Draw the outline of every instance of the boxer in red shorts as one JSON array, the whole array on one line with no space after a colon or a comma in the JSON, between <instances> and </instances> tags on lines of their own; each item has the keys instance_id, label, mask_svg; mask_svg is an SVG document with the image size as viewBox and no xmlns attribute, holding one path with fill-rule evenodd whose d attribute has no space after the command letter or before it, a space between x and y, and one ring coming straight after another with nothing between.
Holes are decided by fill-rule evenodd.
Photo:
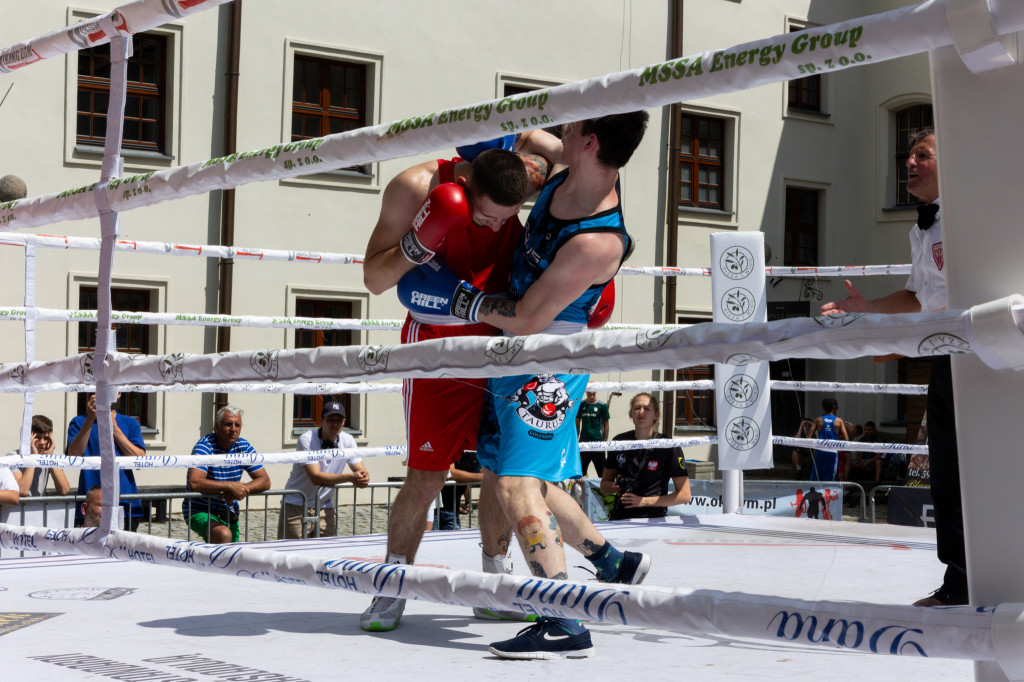
<instances>
[{"instance_id":1,"label":"boxer in red shorts","mask_svg":"<svg viewBox=\"0 0 1024 682\"><path fill-rule=\"evenodd\" d=\"M484 291L499 293L506 290L511 256L521 230L518 214L522 201L538 191L546 176L549 157L556 161L561 150L558 139L542 131L530 131L498 148L480 152L470 164L461 159L429 161L407 169L390 181L384 193L380 215L366 249L363 280L370 293L381 294L396 285L400 278L419 264L435 258ZM458 461L466 449L474 451L487 380L414 379L402 382L408 441L408 469L406 481L393 502L388 528L388 563L412 563L422 536L427 510L443 486L452 463ZM422 313L407 317L402 333L402 343L456 336L497 334L489 324L472 324L441 311L436 315ZM496 501L486 504L481 500L479 521L484 552L484 571L509 572L511 564L506 557L512 530ZM397 625L404 609L404 599L377 596L359 619L363 630L389 631ZM478 618L525 620L525 615L474 608Z\"/></svg>"}]
</instances>

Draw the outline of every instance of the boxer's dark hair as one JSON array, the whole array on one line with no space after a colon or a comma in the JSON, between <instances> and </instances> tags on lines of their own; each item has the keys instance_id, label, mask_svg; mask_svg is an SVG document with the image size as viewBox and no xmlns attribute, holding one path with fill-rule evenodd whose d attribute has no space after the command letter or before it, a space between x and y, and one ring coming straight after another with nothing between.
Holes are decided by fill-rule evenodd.
<instances>
[{"instance_id":1,"label":"boxer's dark hair","mask_svg":"<svg viewBox=\"0 0 1024 682\"><path fill-rule=\"evenodd\" d=\"M581 134L585 136L592 134L597 136L599 146L597 157L600 162L612 168L624 167L644 137L649 117L647 111L635 111L581 121Z\"/></svg>"},{"instance_id":2,"label":"boxer's dark hair","mask_svg":"<svg viewBox=\"0 0 1024 682\"><path fill-rule=\"evenodd\" d=\"M520 206L527 196L529 189L529 181L526 169L519 155L510 151L498 149L492 149L483 152L474 159L471 165L471 173L470 193L484 196L500 206Z\"/></svg>"}]
</instances>

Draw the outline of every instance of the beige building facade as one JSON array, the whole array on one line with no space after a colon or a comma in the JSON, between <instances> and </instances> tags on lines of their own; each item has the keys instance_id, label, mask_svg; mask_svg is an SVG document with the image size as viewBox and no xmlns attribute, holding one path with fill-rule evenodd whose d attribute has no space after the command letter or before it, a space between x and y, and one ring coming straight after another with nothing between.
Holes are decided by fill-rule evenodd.
<instances>
[{"instance_id":1,"label":"beige building facade","mask_svg":"<svg viewBox=\"0 0 1024 682\"><path fill-rule=\"evenodd\" d=\"M232 44L232 7L224 6L154 29L138 39L126 127L125 172L145 174L230 153L228 118L234 121L237 151L394 121L427 109L441 109L634 68L685 55L911 4L886 1L841 3L812 0L704 0L657 3L640 0L486 3L458 0L432 5L404 0L363 3L237 1L238 41ZM653 110L648 135L622 176L628 227L638 240L630 265L707 266L711 232L760 229L772 253L769 265L793 265L792 258L813 258L818 265L908 263L913 208L899 202L898 143L902 121L931 103L926 55L832 73L796 86L782 83ZM0 171L24 177L32 197L83 185L99 178L105 46L93 54L51 59L0 77L0 143L4 149ZM427 155L240 187L234 192L233 241L235 247L362 254L378 214L383 188L399 172ZM234 315L399 319L405 313L393 293L373 297L364 289L360 266L233 260L229 311ZM116 253L114 263L115 309L191 314L217 313L226 270L215 258ZM222 242L226 193L219 191L122 213L121 239L199 245ZM133 398L130 408L142 421L149 454L186 455L198 438L212 428L214 396L192 393L155 393ZM622 276L613 323L654 323L710 319L710 281L680 277L673 310L666 313L666 284L658 277ZM316 398L238 392L228 402L245 410L243 434L262 453L293 450L298 435L319 417ZM98 252L39 248L36 259L38 307L75 310L93 308ZM110 11L117 3L70 4L40 0L5 11L1 47ZM315 332L247 327L231 329L229 350L252 351L331 344L394 344L396 331ZM348 396L349 422L361 445L391 445L405 440L399 394ZM201 326L129 326L118 332L127 353L217 353L217 332ZM845 295L839 278L771 280L768 297L778 315L815 312L821 303ZM892 382L899 378L895 364L875 365L869 359L850 362L792 361L778 371L813 380ZM43 361L75 354L90 344L90 330L81 322L38 322L35 358ZM0 250L1 306L24 305L24 251L11 245ZM841 396L844 416L854 421L891 421L901 417L895 397ZM59 435L79 410L76 393L38 394L35 411L52 417ZM23 397L5 394L0 422L9 449L17 447ZM0 362L24 360L23 324L6 321L0 340ZM710 433L695 401L679 394L680 433ZM81 220L24 232L98 238L99 220ZM140 473L139 486L183 484L184 471ZM374 481L403 473L401 464L393 458L366 462ZM869 296L903 286L901 277L857 281ZM612 433L627 430L626 395L612 403ZM238 109L230 115L232 45L238 48ZM599 381L662 378L661 370L597 376ZM776 433L790 434L793 406L780 408ZM287 466L270 469L275 488L285 485ZM808 394L802 409L815 415L819 394ZM690 182L670 185L673 165ZM687 150L674 144L675 116ZM673 46L672 22L681 25L679 45ZM671 231L678 230L676 250L668 254ZM707 448L687 454L707 459Z\"/></svg>"}]
</instances>

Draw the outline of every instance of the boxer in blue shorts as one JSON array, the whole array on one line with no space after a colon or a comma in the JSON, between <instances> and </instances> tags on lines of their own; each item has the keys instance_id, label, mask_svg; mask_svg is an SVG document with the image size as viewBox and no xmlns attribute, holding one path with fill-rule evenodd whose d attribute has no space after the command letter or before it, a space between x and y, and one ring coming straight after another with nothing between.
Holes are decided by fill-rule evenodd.
<instances>
[{"instance_id":1,"label":"boxer in blue shorts","mask_svg":"<svg viewBox=\"0 0 1024 682\"><path fill-rule=\"evenodd\" d=\"M430 262L408 273L399 284L399 299L413 312L424 302L445 301L450 314L471 321L487 322L509 334L571 334L586 329L589 316L628 253L632 241L625 231L619 192L618 169L625 165L643 138L649 115L641 111L576 122L563 127L562 158L537 200L515 250L507 297L489 296L456 277L442 265ZM575 417L589 376L544 374L488 379L489 396L478 442L478 457L484 468L484 486L494 486L498 499L515 532L532 573L540 578L567 579L563 540L584 554L596 567L599 581L635 584L643 580L650 568L650 557L641 553L619 551L604 539L570 496L552 483L581 475ZM536 605L544 617L512 639L490 644L489 651L502 658L529 659L561 657L578 658L594 656L590 634L580 621L569 618L554 605Z\"/></svg>"},{"instance_id":2,"label":"boxer in blue shorts","mask_svg":"<svg viewBox=\"0 0 1024 682\"><path fill-rule=\"evenodd\" d=\"M484 420L478 439L478 462L499 476L523 476L554 482L581 477L580 459L567 456L571 452L578 452L575 426L575 418L590 375L524 375L490 379L488 383L489 398L485 405ZM537 457L538 443L545 451L559 456ZM572 428L562 428L567 421Z\"/></svg>"}]
</instances>

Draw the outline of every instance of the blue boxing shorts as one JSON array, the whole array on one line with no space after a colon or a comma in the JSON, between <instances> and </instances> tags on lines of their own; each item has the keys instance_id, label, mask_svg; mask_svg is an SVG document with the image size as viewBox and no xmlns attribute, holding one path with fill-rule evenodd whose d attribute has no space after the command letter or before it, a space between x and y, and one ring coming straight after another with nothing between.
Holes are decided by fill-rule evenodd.
<instances>
[{"instance_id":1,"label":"blue boxing shorts","mask_svg":"<svg viewBox=\"0 0 1024 682\"><path fill-rule=\"evenodd\" d=\"M575 418L589 380L589 375L540 374L490 378L487 385L488 391L477 444L477 456L481 465L501 476L515 476L530 477L552 482L581 477L578 438L575 425Z\"/></svg>"}]
</instances>

